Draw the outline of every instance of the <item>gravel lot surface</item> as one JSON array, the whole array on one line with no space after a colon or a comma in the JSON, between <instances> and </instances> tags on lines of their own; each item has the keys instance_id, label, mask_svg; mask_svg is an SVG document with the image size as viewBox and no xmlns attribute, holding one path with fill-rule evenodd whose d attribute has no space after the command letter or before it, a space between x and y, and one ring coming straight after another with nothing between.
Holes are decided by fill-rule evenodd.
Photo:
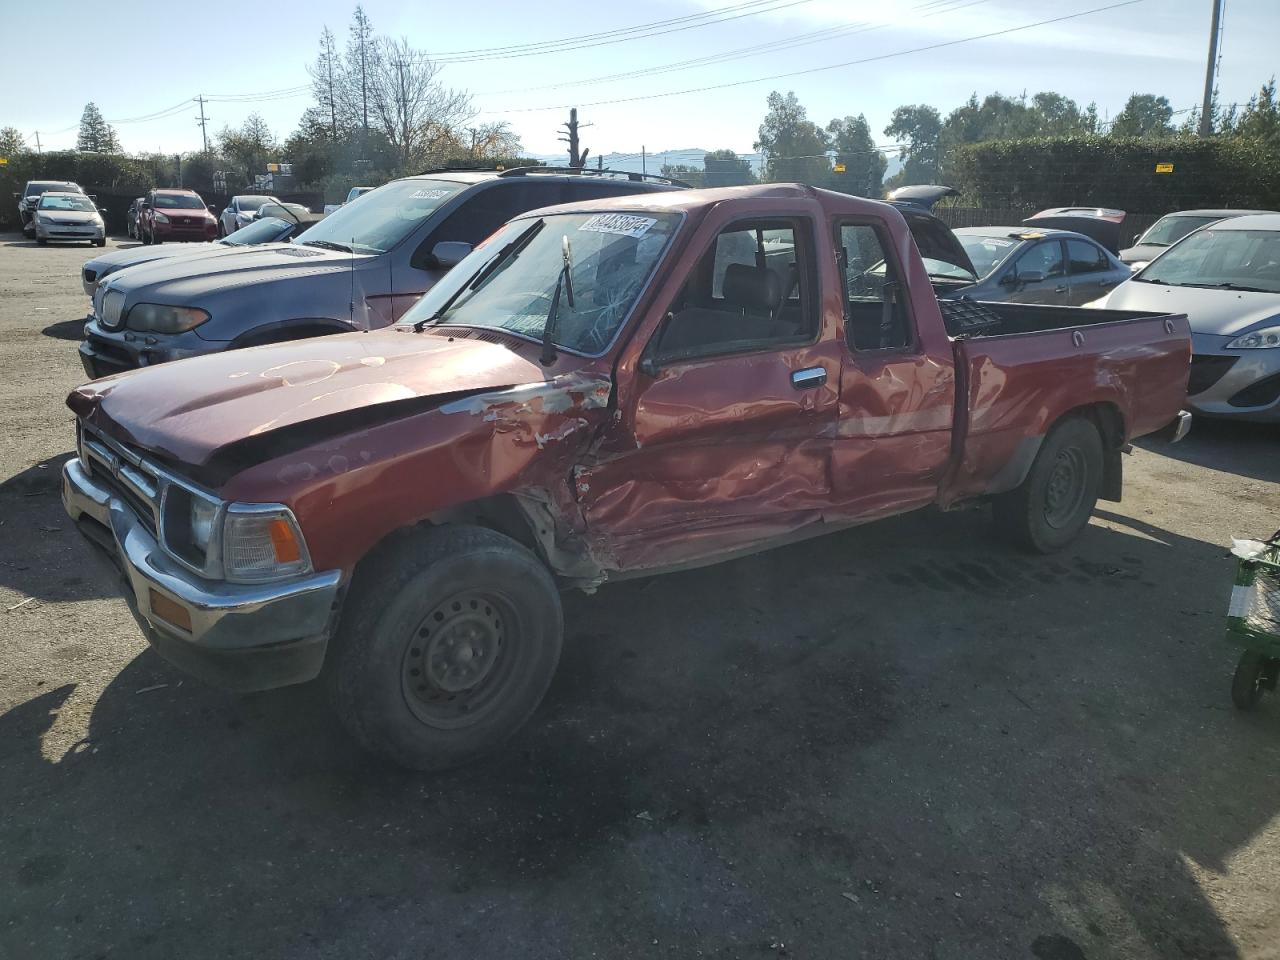
<instances>
[{"instance_id":1,"label":"gravel lot surface","mask_svg":"<svg viewBox=\"0 0 1280 960\"><path fill-rule=\"evenodd\" d=\"M91 248L42 248L0 236L0 824L0 958L517 958L621 957L1126 958L1280 957L1280 697L1244 717L1230 707L1228 682L1236 654L1221 642L1233 567L1224 547L1233 535L1266 535L1280 525L1280 433L1202 422L1179 448L1143 447L1128 459L1125 503L1104 505L1079 543L1054 558L1025 558L994 542L982 511L910 516L724 565L566 597L566 655L549 697L520 737L492 761L446 776L410 775L362 757L343 736L310 686L238 698L185 679L145 647L110 574L62 513L57 475L74 442L64 394L83 379L75 348L87 304L76 275Z\"/></svg>"}]
</instances>

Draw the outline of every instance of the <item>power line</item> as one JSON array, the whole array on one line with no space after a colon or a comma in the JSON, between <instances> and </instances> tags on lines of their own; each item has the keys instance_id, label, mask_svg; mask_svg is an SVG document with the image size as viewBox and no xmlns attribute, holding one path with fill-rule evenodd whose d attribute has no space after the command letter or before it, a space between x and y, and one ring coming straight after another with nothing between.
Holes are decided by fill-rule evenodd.
<instances>
[{"instance_id":1,"label":"power line","mask_svg":"<svg viewBox=\"0 0 1280 960\"><path fill-rule=\"evenodd\" d=\"M955 46L971 42L993 38L1146 2L1143 0L1122 0L1117 2L1082 11L977 35L833 64L748 79L673 91L588 102L577 102L576 106L602 106L643 101L711 91L812 74ZM574 105L561 104L548 106L479 111L486 115L562 110Z\"/></svg>"}]
</instances>

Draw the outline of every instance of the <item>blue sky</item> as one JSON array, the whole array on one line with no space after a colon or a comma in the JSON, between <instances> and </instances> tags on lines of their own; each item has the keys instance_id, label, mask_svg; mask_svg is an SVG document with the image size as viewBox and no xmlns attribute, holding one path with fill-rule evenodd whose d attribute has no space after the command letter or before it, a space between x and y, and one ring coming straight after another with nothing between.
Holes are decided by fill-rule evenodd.
<instances>
[{"instance_id":1,"label":"blue sky","mask_svg":"<svg viewBox=\"0 0 1280 960\"><path fill-rule=\"evenodd\" d=\"M1102 7L1112 0L762 0L766 12L665 35L547 55L448 64L441 77L450 86L471 91L480 120L507 119L533 154L559 151L556 128L568 111L536 108L580 103L584 143L596 153L700 147L750 151L770 89L794 89L814 120L865 112L878 139L895 105L928 102L946 113L974 91L1016 94L1052 89L1113 115L1133 91L1164 94L1177 110L1199 104L1212 0L1146 0L1079 18L917 53L895 54ZM111 122L163 111L197 95L254 95L302 85L324 23L344 42L354 3L348 0L258 2L219 0L208 23L168 1L130 0L115 3L108 18L89 0L51 0L35 5L5 0L4 20L10 36L23 36L40 55L0 59L0 126L18 126L33 144L36 129L46 149L71 146L84 102L94 100ZM428 53L488 48L590 34L727 7L743 0L660 0L639 4L490 0L473 6L416 0L367 0L365 7L377 32L401 36ZM1280 31L1279 0L1228 0L1219 85L1224 101L1246 100L1277 68L1273 42ZM184 151L200 148L195 104L162 119L116 124L126 150ZM310 99L304 95L210 103L211 131L258 111L281 137L290 133ZM613 82L604 77L830 30L830 39L722 63ZM586 104L730 83L877 56L888 58L800 76L634 102ZM65 51L38 39L43 31L74 23L92 23ZM57 70L36 70L45 53Z\"/></svg>"}]
</instances>

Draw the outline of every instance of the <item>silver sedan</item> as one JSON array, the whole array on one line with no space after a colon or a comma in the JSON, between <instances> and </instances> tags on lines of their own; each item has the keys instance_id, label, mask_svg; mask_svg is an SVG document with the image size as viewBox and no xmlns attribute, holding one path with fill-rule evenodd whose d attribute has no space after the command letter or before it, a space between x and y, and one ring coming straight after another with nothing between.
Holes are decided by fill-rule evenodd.
<instances>
[{"instance_id":1,"label":"silver sedan","mask_svg":"<svg viewBox=\"0 0 1280 960\"><path fill-rule=\"evenodd\" d=\"M1203 416L1280 423L1280 213L1227 219L1188 235L1095 305L1111 309L1187 313L1193 336L1193 351L1187 405Z\"/></svg>"},{"instance_id":2,"label":"silver sedan","mask_svg":"<svg viewBox=\"0 0 1280 960\"><path fill-rule=\"evenodd\" d=\"M105 227L101 214L91 199L81 194L65 192L46 192L41 197L34 214L35 236L38 244L44 246L50 241L88 241L99 247L105 246Z\"/></svg>"}]
</instances>

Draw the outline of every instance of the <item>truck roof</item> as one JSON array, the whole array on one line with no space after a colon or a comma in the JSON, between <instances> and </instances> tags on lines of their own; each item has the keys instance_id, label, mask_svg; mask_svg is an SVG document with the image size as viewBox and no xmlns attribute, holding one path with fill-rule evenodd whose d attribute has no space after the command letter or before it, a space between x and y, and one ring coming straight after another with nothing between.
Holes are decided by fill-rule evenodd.
<instances>
[{"instance_id":1,"label":"truck roof","mask_svg":"<svg viewBox=\"0 0 1280 960\"><path fill-rule=\"evenodd\" d=\"M816 200L833 212L882 214L886 208L899 210L895 205L881 201L866 199L797 183L771 183L742 186L649 192L561 204L541 209L538 213L557 213L581 210L634 210L660 212L689 212L703 210L722 202L736 200L790 199Z\"/></svg>"}]
</instances>

